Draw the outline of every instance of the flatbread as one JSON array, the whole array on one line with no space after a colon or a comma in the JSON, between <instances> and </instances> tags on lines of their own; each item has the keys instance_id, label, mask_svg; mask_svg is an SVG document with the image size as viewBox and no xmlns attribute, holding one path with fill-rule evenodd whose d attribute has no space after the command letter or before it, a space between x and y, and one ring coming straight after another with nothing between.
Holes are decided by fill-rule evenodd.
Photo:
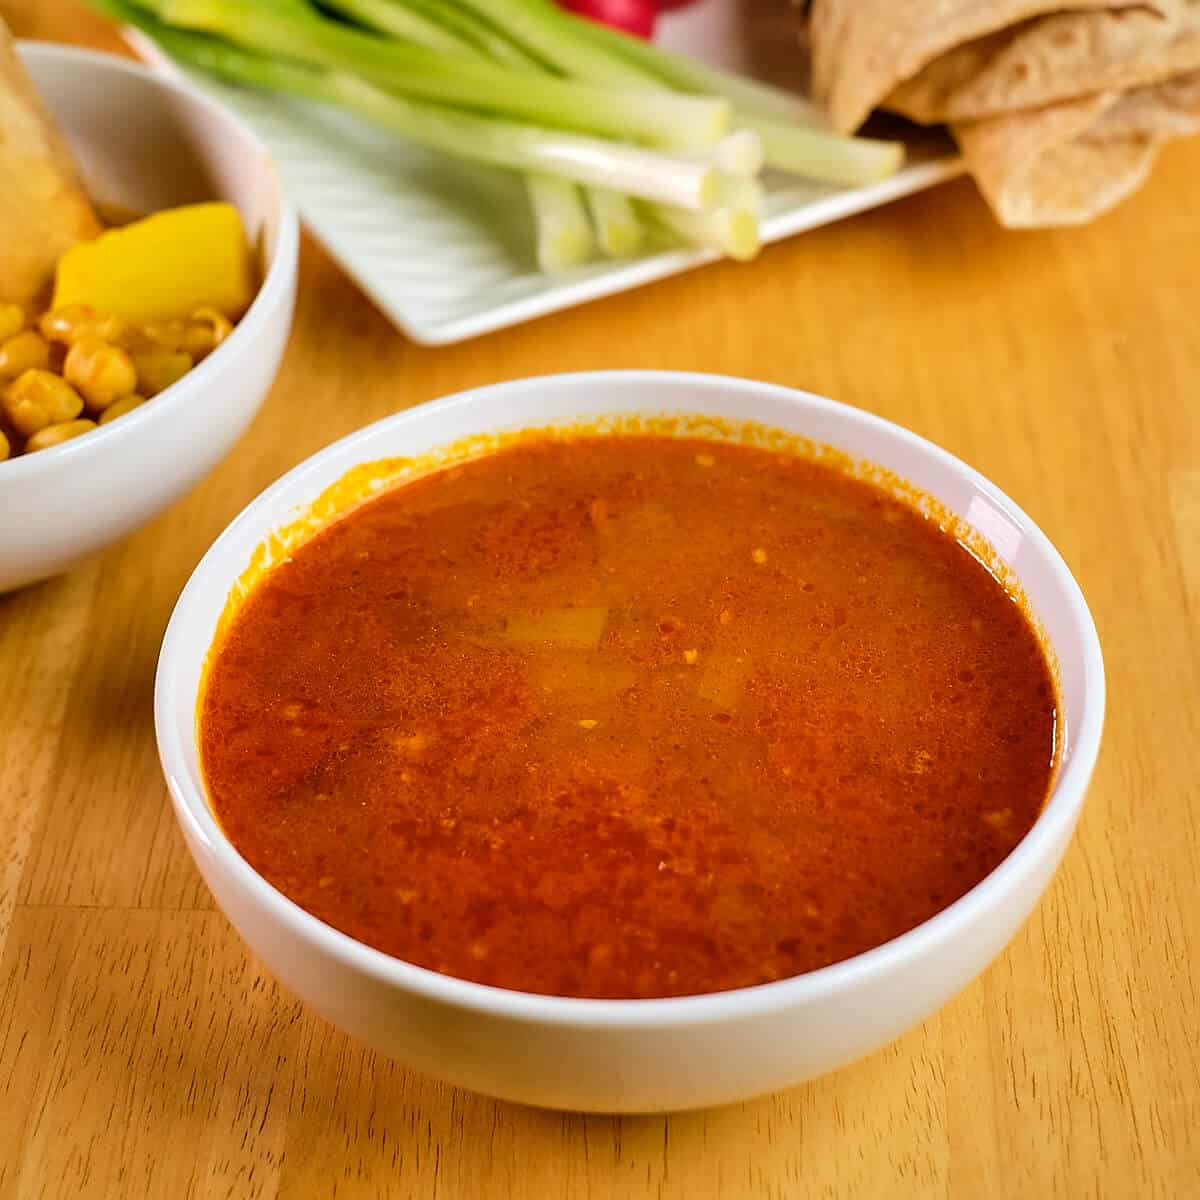
<instances>
[{"instance_id":1,"label":"flatbread","mask_svg":"<svg viewBox=\"0 0 1200 1200\"><path fill-rule=\"evenodd\" d=\"M1084 224L1116 204L1143 183L1165 141L1200 131L1200 75L1200 70L1126 93L1111 91L1035 110L1017 112L952 126L972 173L1000 222L1013 229Z\"/></svg>"},{"instance_id":2,"label":"flatbread","mask_svg":"<svg viewBox=\"0 0 1200 1200\"><path fill-rule=\"evenodd\" d=\"M852 131L874 106L885 106L922 123L949 123L971 171L1001 223L1014 227L1079 224L1104 212L1142 184L1165 140L1200 130L1200 0L816 0L811 31L815 86L838 130Z\"/></svg>"},{"instance_id":3,"label":"flatbread","mask_svg":"<svg viewBox=\"0 0 1200 1200\"><path fill-rule=\"evenodd\" d=\"M1187 0L1169 16L1145 8L1061 14L1038 18L948 51L896 87L882 105L925 124L973 120L1019 109L1031 109L1104 91L1137 89L1200 68L1200 0Z\"/></svg>"},{"instance_id":4,"label":"flatbread","mask_svg":"<svg viewBox=\"0 0 1200 1200\"><path fill-rule=\"evenodd\" d=\"M941 55L1032 19L1055 13L1101 10L1151 11L1169 18L1176 0L987 0L815 0L812 17L813 81L816 96L827 107L834 129L852 133L902 82L910 80Z\"/></svg>"},{"instance_id":5,"label":"flatbread","mask_svg":"<svg viewBox=\"0 0 1200 1200\"><path fill-rule=\"evenodd\" d=\"M4 22L0 19L0 300L28 303L49 284L59 256L72 245L100 233L101 226L84 191L69 150L23 68Z\"/></svg>"}]
</instances>

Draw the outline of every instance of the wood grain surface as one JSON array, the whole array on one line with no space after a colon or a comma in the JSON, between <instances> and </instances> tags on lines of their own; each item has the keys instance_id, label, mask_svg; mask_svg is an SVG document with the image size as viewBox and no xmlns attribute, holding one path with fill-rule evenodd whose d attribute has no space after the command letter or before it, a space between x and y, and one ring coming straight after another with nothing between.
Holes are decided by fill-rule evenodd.
<instances>
[{"instance_id":1,"label":"wood grain surface","mask_svg":"<svg viewBox=\"0 0 1200 1200\"><path fill-rule=\"evenodd\" d=\"M297 321L279 380L250 432L212 476L147 528L69 575L0 600L0 1197L570 1197L1024 1197L1182 1198L1200 1195L1200 902L1200 205L1200 140L1169 147L1147 188L1114 213L1082 231L1001 233L966 181L769 249L754 266L721 265L464 345L430 351L405 342L315 245L305 243ZM536 373L623 366L723 371L811 389L900 421L973 463L1028 509L1074 568L1098 620L1109 672L1110 708L1101 759L1078 835L1046 899L1000 960L948 1007L890 1047L832 1077L751 1103L668 1118L583 1118L524 1109L455 1090L369 1053L307 1010L261 970L212 903L177 834L156 758L150 706L157 649L177 593L205 548L246 501L297 461L381 415L461 388ZM68 0L0 0L16 34L118 47L113 30Z\"/></svg>"}]
</instances>

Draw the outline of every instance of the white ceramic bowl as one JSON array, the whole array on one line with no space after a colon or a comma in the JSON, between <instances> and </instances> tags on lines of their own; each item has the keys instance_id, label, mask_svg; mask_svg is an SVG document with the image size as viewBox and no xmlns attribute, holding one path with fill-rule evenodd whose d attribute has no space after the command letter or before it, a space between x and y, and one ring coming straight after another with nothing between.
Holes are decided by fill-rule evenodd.
<instances>
[{"instance_id":1,"label":"white ceramic bowl","mask_svg":"<svg viewBox=\"0 0 1200 1200\"><path fill-rule=\"evenodd\" d=\"M229 339L182 380L135 412L59 447L0 462L0 593L52 575L131 532L181 496L226 454L253 418L274 378L289 331L296 286L298 222L265 149L237 119L180 84L118 57L67 47L24 42L18 49L35 83L75 151L90 194L100 203L141 212L207 199L224 199L238 206L252 241L260 248L265 277L254 302Z\"/></svg>"},{"instance_id":2,"label":"white ceramic bowl","mask_svg":"<svg viewBox=\"0 0 1200 1200\"><path fill-rule=\"evenodd\" d=\"M607 372L517 381L469 392L390 417L331 446L285 476L250 505L205 555L178 602L164 640L156 683L155 716L161 757L174 806L189 847L218 902L250 946L285 983L335 1024L416 1068L482 1092L544 1107L615 1112L666 1110L717 1104L781 1088L833 1069L886 1043L936 1009L978 974L1007 943L1046 888L1072 833L1097 754L1104 711L1104 673L1097 633L1081 593L1058 553L1022 511L976 472L927 441L865 412L783 388L722 377L648 372ZM1050 800L1030 833L997 869L969 893L916 929L867 953L813 973L743 990L679 999L612 1001L559 998L500 990L436 974L365 947L301 910L253 871L228 842L209 809L197 757L196 703L203 662L228 593L258 545L354 465L382 458L418 454L470 435L631 412L706 414L752 420L826 443L886 466L943 502L982 533L1016 572L1057 659L1065 721L1063 761Z\"/></svg>"}]
</instances>

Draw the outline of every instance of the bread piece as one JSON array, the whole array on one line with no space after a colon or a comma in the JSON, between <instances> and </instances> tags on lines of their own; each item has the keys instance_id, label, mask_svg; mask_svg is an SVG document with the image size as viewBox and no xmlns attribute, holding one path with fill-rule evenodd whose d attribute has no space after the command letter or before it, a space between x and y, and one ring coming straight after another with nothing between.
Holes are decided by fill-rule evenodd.
<instances>
[{"instance_id":1,"label":"bread piece","mask_svg":"<svg viewBox=\"0 0 1200 1200\"><path fill-rule=\"evenodd\" d=\"M884 106L924 124L974 120L1020 109L1032 109L1105 91L1129 91L1200 69L1200 0L1178 0L1171 17L1148 9L1066 13L1036 19L950 50L898 87L883 101Z\"/></svg>"},{"instance_id":2,"label":"bread piece","mask_svg":"<svg viewBox=\"0 0 1200 1200\"><path fill-rule=\"evenodd\" d=\"M1145 179L1162 145L1172 138L1200 132L1200 70L1126 93L1108 92L1039 109L1012 113L952 126L971 171L1000 222L1009 227L1042 227L1080 224L1089 221L1134 191Z\"/></svg>"},{"instance_id":3,"label":"bread piece","mask_svg":"<svg viewBox=\"0 0 1200 1200\"><path fill-rule=\"evenodd\" d=\"M815 0L812 18L813 81L817 97L826 105L835 129L850 133L903 82L914 78L921 70L947 52L1036 17L1058 12L1115 9L1151 10L1165 15L1173 0L1029 0Z\"/></svg>"},{"instance_id":4,"label":"bread piece","mask_svg":"<svg viewBox=\"0 0 1200 1200\"><path fill-rule=\"evenodd\" d=\"M0 301L30 302L48 287L60 254L77 242L96 236L102 227L84 191L69 150L23 68L4 22L0 20L0 239Z\"/></svg>"}]
</instances>

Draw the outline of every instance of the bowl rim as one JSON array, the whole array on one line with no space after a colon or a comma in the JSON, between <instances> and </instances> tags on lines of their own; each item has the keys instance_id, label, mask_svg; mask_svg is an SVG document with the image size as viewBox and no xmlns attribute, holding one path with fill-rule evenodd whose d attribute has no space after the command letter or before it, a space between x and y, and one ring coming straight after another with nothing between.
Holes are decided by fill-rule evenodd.
<instances>
[{"instance_id":1,"label":"bowl rim","mask_svg":"<svg viewBox=\"0 0 1200 1200\"><path fill-rule=\"evenodd\" d=\"M1078 817L1099 750L1105 710L1105 673L1098 633L1082 593L1067 564L1037 524L1004 493L973 468L928 439L873 413L793 388L730 376L678 371L606 370L534 376L465 390L388 416L333 442L291 469L247 504L207 550L183 588L164 635L155 680L155 725L161 761L176 814L187 834L207 847L219 869L295 936L348 968L428 1001L511 1021L577 1028L659 1029L702 1024L779 1011L846 993L914 960L962 931L1020 881L1061 839L1065 844ZM1081 644L1084 700L1079 725L1070 731L1070 758L1061 766L1038 820L1011 853L975 887L918 926L872 949L815 971L745 988L678 997L642 999L605 999L566 997L506 989L441 974L374 949L320 920L278 891L241 856L215 819L202 786L195 788L185 768L185 752L174 721L172 682L175 663L192 648L183 632L192 610L207 603L200 598L220 547L238 537L270 500L298 485L333 456L357 451L380 435L428 418L429 414L477 404L487 416L482 431L522 427L504 423L505 396L538 388L570 387L593 380L614 389L613 415L653 410L645 404L621 407L618 389L670 384L717 390L733 386L883 432L954 471L1010 514L1061 585ZM229 578L221 593L227 595L235 580Z\"/></svg>"},{"instance_id":2,"label":"bowl rim","mask_svg":"<svg viewBox=\"0 0 1200 1200\"><path fill-rule=\"evenodd\" d=\"M272 156L258 136L236 115L199 92L185 81L108 52L50 42L23 39L15 42L23 62L28 66L34 62L62 62L73 67L133 75L200 108L210 122L241 138L262 162L263 174L273 178L277 228L276 243L262 280L248 308L225 341L175 383L123 418L35 454L14 456L0 464L0 482L6 483L81 460L90 455L103 454L123 439L134 439L143 427L157 420L167 420L176 409L195 402L198 394L215 382L219 371L233 363L233 356L250 348L253 338L261 335L276 309L287 301L297 269L300 235L299 217Z\"/></svg>"}]
</instances>

